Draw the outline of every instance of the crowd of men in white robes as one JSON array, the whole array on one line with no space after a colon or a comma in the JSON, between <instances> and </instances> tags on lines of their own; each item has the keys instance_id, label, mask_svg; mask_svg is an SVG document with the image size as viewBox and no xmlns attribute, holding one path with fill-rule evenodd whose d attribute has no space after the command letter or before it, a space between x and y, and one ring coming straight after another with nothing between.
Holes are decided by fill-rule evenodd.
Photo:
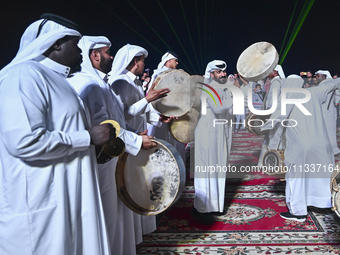
<instances>
[{"instance_id":1,"label":"crowd of men in white robes","mask_svg":"<svg viewBox=\"0 0 340 255\"><path fill-rule=\"evenodd\" d=\"M95 151L117 136L124 142L126 152L135 155L157 145L150 139L154 136L168 141L175 146L184 159L184 145L174 140L169 131L169 118L156 111L149 103L165 96L171 91L167 89L156 90L153 82L160 73L178 66L178 58L173 52L165 52L152 76L146 95L143 90L143 85L137 77L143 74L148 51L142 47L128 44L122 47L113 57L110 51L111 43L105 36L83 36L78 25L57 15L46 14L28 27L22 36L18 52L14 59L0 71L0 181L1 185L0 200L0 254L48 254L52 255L99 254L136 254L136 245L142 241L142 235L153 232L156 228L155 217L136 214L126 207L117 194L115 176L117 157L98 165ZM286 130L287 146L284 165L317 164L334 164L336 140L327 126L327 116L323 121L322 105L336 100L332 92L340 86L339 80L326 80L317 87L310 89L311 99L305 106L313 115L307 119L295 106L288 107L287 116L303 120L297 128ZM200 116L195 132L195 166L227 166L232 142L232 128L228 125L214 125L214 119L233 120L233 102L232 89L225 88L227 63L221 60L213 60L206 66L205 83L218 94L221 104L216 104L211 97L201 97L208 109ZM290 172L287 176L286 197L289 212L281 214L283 218L304 221L307 214L307 206L330 207L329 176L324 175L310 178L309 174L301 173L297 176ZM226 171L211 173L203 171L195 174L195 197L191 215L204 225L215 223L214 215L224 213ZM273 75L271 88L291 87L302 88L301 78L289 77L295 82L281 82L282 75ZM117 135L112 125L100 123L110 119L119 122L121 129ZM271 139L280 128L267 125L263 128L272 129L275 134L267 136L265 144L269 149ZM247 91L248 82L244 80L241 91ZM278 119L282 118L276 110L273 114ZM300 94L289 97L299 99Z\"/></svg>"}]
</instances>

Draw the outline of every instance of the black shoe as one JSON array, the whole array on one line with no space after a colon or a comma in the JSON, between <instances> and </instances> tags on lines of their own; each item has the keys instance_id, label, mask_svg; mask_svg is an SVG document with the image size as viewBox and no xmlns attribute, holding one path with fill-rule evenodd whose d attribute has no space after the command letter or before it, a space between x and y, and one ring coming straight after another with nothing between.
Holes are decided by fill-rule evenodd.
<instances>
[{"instance_id":1,"label":"black shoe","mask_svg":"<svg viewBox=\"0 0 340 255\"><path fill-rule=\"evenodd\" d=\"M191 211L191 216L200 222L201 224L208 225L214 224L216 221L214 216L209 213L202 213L198 212L193 206L193 209Z\"/></svg>"},{"instance_id":2,"label":"black shoe","mask_svg":"<svg viewBox=\"0 0 340 255\"><path fill-rule=\"evenodd\" d=\"M225 210L222 212L211 212L210 214L214 216L222 216L226 214L227 212Z\"/></svg>"},{"instance_id":3,"label":"black shoe","mask_svg":"<svg viewBox=\"0 0 340 255\"><path fill-rule=\"evenodd\" d=\"M300 222L304 222L306 220L307 216L308 215L303 216L300 216L294 215L289 212L282 212L284 213L280 213L280 216L285 219L290 220L292 220Z\"/></svg>"}]
</instances>

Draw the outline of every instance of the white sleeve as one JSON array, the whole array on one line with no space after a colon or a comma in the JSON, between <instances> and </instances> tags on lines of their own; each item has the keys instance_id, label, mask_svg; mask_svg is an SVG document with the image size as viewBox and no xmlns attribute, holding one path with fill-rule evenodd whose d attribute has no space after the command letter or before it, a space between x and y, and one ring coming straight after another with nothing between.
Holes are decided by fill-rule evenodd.
<instances>
[{"instance_id":1,"label":"white sleeve","mask_svg":"<svg viewBox=\"0 0 340 255\"><path fill-rule=\"evenodd\" d=\"M97 85L90 85L85 89L84 89L80 96L85 103L88 107L90 112L92 126L98 125L102 122L106 120L110 119L108 111L109 111L108 107L105 102L103 93L111 93L111 91L107 90L106 91ZM122 139L125 144L125 148L126 152L136 156L141 147L142 141L142 137L133 132L121 128L118 137Z\"/></svg>"},{"instance_id":2,"label":"white sleeve","mask_svg":"<svg viewBox=\"0 0 340 255\"><path fill-rule=\"evenodd\" d=\"M38 160L46 160L55 159L70 155L77 151L83 151L90 147L90 136L87 130L76 131L67 133L59 130L53 130L53 127L47 127L48 110L49 106L50 95L44 84L37 82L42 79L38 76L35 81L33 76L20 74L20 76L8 78L2 83L0 93L0 114L1 118L0 127L1 138L9 153L14 157L29 161Z\"/></svg>"},{"instance_id":3,"label":"white sleeve","mask_svg":"<svg viewBox=\"0 0 340 255\"><path fill-rule=\"evenodd\" d=\"M145 97L137 101L135 99L136 95L134 95L134 93L138 93L140 91L134 91L134 87L131 84L124 80L117 80L112 84L112 88L115 93L120 97L124 105L125 112L126 112L130 115L134 116L138 116L148 111L149 110L148 105L148 103Z\"/></svg>"}]
</instances>

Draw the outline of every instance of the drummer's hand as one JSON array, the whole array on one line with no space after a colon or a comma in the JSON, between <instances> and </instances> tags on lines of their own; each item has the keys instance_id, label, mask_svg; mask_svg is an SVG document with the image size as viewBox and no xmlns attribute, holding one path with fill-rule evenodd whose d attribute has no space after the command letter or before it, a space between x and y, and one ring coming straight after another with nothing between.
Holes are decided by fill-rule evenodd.
<instances>
[{"instance_id":1,"label":"drummer's hand","mask_svg":"<svg viewBox=\"0 0 340 255\"><path fill-rule=\"evenodd\" d=\"M173 117L175 116L168 117L161 114L159 118L159 122L160 121L164 123L168 123L172 120L174 119L178 119L178 117Z\"/></svg>"},{"instance_id":2,"label":"drummer's hand","mask_svg":"<svg viewBox=\"0 0 340 255\"><path fill-rule=\"evenodd\" d=\"M141 148L147 150L145 149L149 149L158 145L154 142L149 139L153 139L154 137L146 135L148 130L143 131L145 132L139 132L138 135L141 135L143 139L142 146Z\"/></svg>"},{"instance_id":3,"label":"drummer's hand","mask_svg":"<svg viewBox=\"0 0 340 255\"><path fill-rule=\"evenodd\" d=\"M89 132L91 139L91 144L98 146L104 145L106 143L110 140L112 135L111 128L110 126L113 126L110 124L104 124L102 125L94 126L88 129L87 131Z\"/></svg>"},{"instance_id":4,"label":"drummer's hand","mask_svg":"<svg viewBox=\"0 0 340 255\"><path fill-rule=\"evenodd\" d=\"M245 85L248 85L249 83L250 82L245 79L238 73L239 76L242 81Z\"/></svg>"},{"instance_id":5,"label":"drummer's hand","mask_svg":"<svg viewBox=\"0 0 340 255\"><path fill-rule=\"evenodd\" d=\"M159 89L160 90L155 90L154 88L156 84L157 83L153 83L147 94L145 98L146 98L147 102L150 102L163 97L167 96L166 94L170 92L171 91L167 88Z\"/></svg>"}]
</instances>

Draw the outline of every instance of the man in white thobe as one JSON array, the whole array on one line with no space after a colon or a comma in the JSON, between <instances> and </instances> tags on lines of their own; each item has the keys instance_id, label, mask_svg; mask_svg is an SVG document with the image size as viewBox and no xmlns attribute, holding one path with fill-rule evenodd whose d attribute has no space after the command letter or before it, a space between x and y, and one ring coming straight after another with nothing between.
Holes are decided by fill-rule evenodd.
<instances>
[{"instance_id":1,"label":"man in white thobe","mask_svg":"<svg viewBox=\"0 0 340 255\"><path fill-rule=\"evenodd\" d=\"M280 214L282 218L302 222L306 220L307 212L307 206L314 206L320 208L331 208L330 177L335 166L333 151L327 132L325 122L322 115L322 104L328 99L327 94L340 87L340 79L323 81L319 86L308 89L311 95L310 100L302 105L312 115L305 115L299 108L292 104L287 105L286 115L281 115L281 109L277 110L271 115L271 119L278 119L277 124L282 131L283 127L280 122L288 117L290 121L284 125L292 127L287 127L285 133L287 146L285 152L284 164L288 169L286 176L286 201L289 211ZM296 75L290 75L285 82L282 88L302 88L303 84L303 79ZM296 101L306 96L305 93L299 93L296 92L287 94L287 98ZM270 120L261 129L272 129L272 124Z\"/></svg>"},{"instance_id":2,"label":"man in white thobe","mask_svg":"<svg viewBox=\"0 0 340 255\"><path fill-rule=\"evenodd\" d=\"M91 123L95 126L108 119L116 120L121 126L119 137L124 141L126 148L126 152L136 156L141 147L148 148L154 144L150 141L148 135L140 136L133 132L126 130L123 107L119 99L110 88L107 82L107 74L111 70L113 58L110 53L111 42L105 36L84 36L79 42L79 46L83 53L83 58L82 69L80 73L76 73L69 81L89 108ZM118 196L116 187L115 172L118 156L107 162L99 165L99 181L101 193L111 249L111 254L135 254L136 250L135 245L142 241L142 235L141 216L134 213L124 205ZM152 231L155 230L155 220L148 222Z\"/></svg>"},{"instance_id":3,"label":"man in white thobe","mask_svg":"<svg viewBox=\"0 0 340 255\"><path fill-rule=\"evenodd\" d=\"M194 182L195 190L194 207L190 214L202 224L213 224L215 220L211 212L223 212L224 208L226 172L220 170L228 166L228 161L230 153L232 137L232 127L228 124L222 125L214 125L214 119L220 119L227 120L229 124L233 117L232 113L232 96L229 90L220 86L227 82L226 75L226 62L219 60L214 60L207 65L205 77L205 83L207 83L215 89L222 101L222 105L216 104L211 97L205 97L202 91L201 100L206 100L207 111L205 115L200 116L195 132L195 169ZM209 171L209 167L215 168L215 172Z\"/></svg>"},{"instance_id":4,"label":"man in white thobe","mask_svg":"<svg viewBox=\"0 0 340 255\"><path fill-rule=\"evenodd\" d=\"M336 136L336 131L337 111L336 106L339 99L339 95L336 90L332 93L328 94L328 96L327 100L323 103L322 107L323 115L325 122L328 135L331 142L334 154L334 155L340 153L340 149L338 148ZM329 71L325 70L320 70L315 73L317 78L320 83L327 79L332 79L332 77Z\"/></svg>"},{"instance_id":5,"label":"man in white thobe","mask_svg":"<svg viewBox=\"0 0 340 255\"><path fill-rule=\"evenodd\" d=\"M185 163L185 144L178 141L171 135L170 128L169 119L167 119L155 110L150 112L148 128L148 134L157 138L162 139L168 142L173 145L180 154ZM178 58L176 54L172 52L168 51L162 57L160 62L157 67L153 72L151 79L150 84L152 84L158 76L160 74L167 70L176 69L178 65Z\"/></svg>"},{"instance_id":6,"label":"man in white thobe","mask_svg":"<svg viewBox=\"0 0 340 255\"><path fill-rule=\"evenodd\" d=\"M274 70L268 77L268 78L271 82L268 92L268 93L266 97L264 110L267 110L272 108L273 102L273 97L277 98L277 109L281 109L281 87L283 83L285 78L286 78L282 67L281 65L277 65ZM282 149L282 143L280 143L281 137L281 133L276 132L277 128L270 130L268 134L264 135L264 138L260 154L259 156L258 167L262 167L263 156L267 151L268 150L268 146L270 139L272 139L272 143L271 143L275 148L273 149ZM278 92L274 93L274 91L275 90Z\"/></svg>"},{"instance_id":7,"label":"man in white thobe","mask_svg":"<svg viewBox=\"0 0 340 255\"><path fill-rule=\"evenodd\" d=\"M103 210L99 190L94 145L104 145L110 138L110 129L108 125L90 127L85 109L81 101L66 79L70 72L80 69L81 57L81 50L76 46L81 35L76 29L77 25L61 17L49 14L29 26L22 36L19 50L12 62L0 71L0 181L1 185L0 200L0 254L33 255L75 255L110 254Z\"/></svg>"},{"instance_id":8,"label":"man in white thobe","mask_svg":"<svg viewBox=\"0 0 340 255\"><path fill-rule=\"evenodd\" d=\"M154 90L154 86L152 86L145 97L144 93L137 76L143 73L144 67L144 59L148 56L148 52L143 48L139 46L127 44L120 49L116 54L114 60L113 67L110 73L109 83L114 91L120 98L124 106L124 112L126 121L128 124L139 132L144 132L147 128L147 118L146 113L153 109L150 102L166 95L171 90L167 89Z\"/></svg>"}]
</instances>

